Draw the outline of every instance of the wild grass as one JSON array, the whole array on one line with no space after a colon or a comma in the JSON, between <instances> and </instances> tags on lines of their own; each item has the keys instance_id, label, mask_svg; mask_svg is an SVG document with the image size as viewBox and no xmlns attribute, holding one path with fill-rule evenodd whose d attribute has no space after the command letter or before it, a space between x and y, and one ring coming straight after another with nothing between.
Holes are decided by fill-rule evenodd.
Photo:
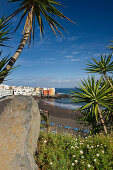
<instances>
[{"instance_id":1,"label":"wild grass","mask_svg":"<svg viewBox=\"0 0 113 170\"><path fill-rule=\"evenodd\" d=\"M89 136L84 138L80 137L76 138L75 136L68 134L62 135L64 134L57 134L41 132L38 140L37 149L38 151L35 157L36 162L42 170L76 170L80 169L81 170L88 169L93 170L91 169L112 170L113 168L113 135L112 133L108 135L98 134L93 136Z\"/></svg>"}]
</instances>

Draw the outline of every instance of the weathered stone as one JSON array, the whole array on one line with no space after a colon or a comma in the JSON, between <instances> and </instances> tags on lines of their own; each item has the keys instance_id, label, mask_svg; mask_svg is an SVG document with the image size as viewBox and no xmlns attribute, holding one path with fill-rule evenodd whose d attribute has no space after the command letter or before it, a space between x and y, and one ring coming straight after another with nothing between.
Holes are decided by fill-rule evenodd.
<instances>
[{"instance_id":1,"label":"weathered stone","mask_svg":"<svg viewBox=\"0 0 113 170\"><path fill-rule=\"evenodd\" d=\"M0 105L4 103L6 102L6 104L0 115L0 170L37 170L38 168L34 160L33 155L35 151L38 138L38 136L40 128L40 115L37 102L32 97L24 96L16 96L11 99L9 101L9 99L2 101L2 103L0 101Z\"/></svg>"}]
</instances>

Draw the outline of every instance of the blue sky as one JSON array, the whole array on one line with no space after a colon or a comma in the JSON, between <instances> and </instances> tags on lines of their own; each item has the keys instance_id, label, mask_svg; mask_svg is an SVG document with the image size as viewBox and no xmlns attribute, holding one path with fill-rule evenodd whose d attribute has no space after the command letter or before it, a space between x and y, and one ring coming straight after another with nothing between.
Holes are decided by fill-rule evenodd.
<instances>
[{"instance_id":1,"label":"blue sky","mask_svg":"<svg viewBox=\"0 0 113 170\"><path fill-rule=\"evenodd\" d=\"M90 60L91 62L91 57L98 59L101 54L109 54L112 52L105 47L110 45L110 40L112 40L113 34L113 11L112 13L113 1L111 0L81 0L77 1L73 0L58 0L66 7L64 8L60 7L60 10L69 18L78 24L71 23L65 20L58 20L61 24L69 33L62 32L65 38L64 40L61 36L55 37L51 30L46 22L44 22L45 26L44 31L44 37L42 40L40 37L39 29L37 26L35 37L35 43L34 48L32 45L28 50L28 46L25 47L15 65L22 65L18 68L7 78L9 80L4 84L15 85L31 86L52 87L71 87L76 86L80 79L87 78L88 74L87 75L83 69ZM2 56L8 55L10 52L12 56L17 48L20 41L23 28L24 22L19 28L17 32L13 35L13 39L8 42L13 48L2 48ZM0 0L0 17L4 15L9 15L13 10L18 8L18 3L10 3L6 0ZM19 20L21 14L12 19L12 26L15 28Z\"/></svg>"}]
</instances>

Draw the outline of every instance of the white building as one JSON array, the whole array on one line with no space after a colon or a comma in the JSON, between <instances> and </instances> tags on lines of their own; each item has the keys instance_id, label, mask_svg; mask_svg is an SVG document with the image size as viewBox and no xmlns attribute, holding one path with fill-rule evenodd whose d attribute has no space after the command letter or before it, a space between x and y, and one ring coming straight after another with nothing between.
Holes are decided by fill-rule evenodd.
<instances>
[{"instance_id":1,"label":"white building","mask_svg":"<svg viewBox=\"0 0 113 170\"><path fill-rule=\"evenodd\" d=\"M1 83L0 88L0 98L6 96L6 89L5 85L2 85Z\"/></svg>"},{"instance_id":2,"label":"white building","mask_svg":"<svg viewBox=\"0 0 113 170\"><path fill-rule=\"evenodd\" d=\"M6 96L12 96L13 94L13 89L6 89Z\"/></svg>"}]
</instances>

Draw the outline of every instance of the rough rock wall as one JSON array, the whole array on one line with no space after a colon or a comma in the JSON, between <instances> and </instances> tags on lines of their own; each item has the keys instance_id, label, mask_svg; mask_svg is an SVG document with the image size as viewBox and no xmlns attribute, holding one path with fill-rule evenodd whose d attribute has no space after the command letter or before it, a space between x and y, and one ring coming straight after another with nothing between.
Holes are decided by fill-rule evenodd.
<instances>
[{"instance_id":1,"label":"rough rock wall","mask_svg":"<svg viewBox=\"0 0 113 170\"><path fill-rule=\"evenodd\" d=\"M5 102L7 103L0 115L0 170L36 170L39 168L38 167L35 163L33 156L34 152L36 148L37 141L40 128L40 115L37 102L32 97L22 96L16 96L9 100L8 98L7 102L5 101L7 100L2 101L2 105Z\"/></svg>"}]
</instances>

